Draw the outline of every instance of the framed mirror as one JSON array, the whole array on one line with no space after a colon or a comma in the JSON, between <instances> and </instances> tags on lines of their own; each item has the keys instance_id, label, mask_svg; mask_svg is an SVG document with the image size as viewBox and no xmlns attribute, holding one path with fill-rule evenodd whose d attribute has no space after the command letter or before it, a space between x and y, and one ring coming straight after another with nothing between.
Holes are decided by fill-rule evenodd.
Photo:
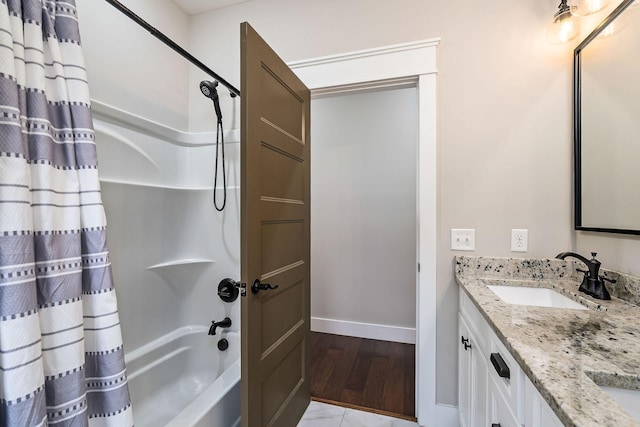
<instances>
[{"instance_id":1,"label":"framed mirror","mask_svg":"<svg viewBox=\"0 0 640 427\"><path fill-rule=\"evenodd\" d=\"M574 50L574 136L575 230L583 230L640 235L640 53L640 0L625 0Z\"/></svg>"}]
</instances>

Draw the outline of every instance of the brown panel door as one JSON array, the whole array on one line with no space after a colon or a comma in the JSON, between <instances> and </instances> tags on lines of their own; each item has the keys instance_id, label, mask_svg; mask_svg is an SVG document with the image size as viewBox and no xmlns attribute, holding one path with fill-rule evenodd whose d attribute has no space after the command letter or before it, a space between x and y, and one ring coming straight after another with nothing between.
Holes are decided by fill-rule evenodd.
<instances>
[{"instance_id":1,"label":"brown panel door","mask_svg":"<svg viewBox=\"0 0 640 427\"><path fill-rule=\"evenodd\" d=\"M310 91L246 22L241 27L241 145L241 275L248 288L246 298L242 298L241 317L242 427L295 427L309 404L310 396L309 372L310 292L310 204L309 131ZM277 289L261 289L255 294L251 288L256 279Z\"/></svg>"}]
</instances>

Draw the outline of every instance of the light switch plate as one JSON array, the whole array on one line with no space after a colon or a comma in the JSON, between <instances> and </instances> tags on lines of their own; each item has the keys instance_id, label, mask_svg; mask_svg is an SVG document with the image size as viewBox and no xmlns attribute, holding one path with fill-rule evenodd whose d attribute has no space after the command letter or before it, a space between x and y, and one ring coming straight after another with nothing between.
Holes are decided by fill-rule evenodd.
<instances>
[{"instance_id":1,"label":"light switch plate","mask_svg":"<svg viewBox=\"0 0 640 427\"><path fill-rule=\"evenodd\" d=\"M451 229L451 250L468 251L475 251L475 229Z\"/></svg>"}]
</instances>

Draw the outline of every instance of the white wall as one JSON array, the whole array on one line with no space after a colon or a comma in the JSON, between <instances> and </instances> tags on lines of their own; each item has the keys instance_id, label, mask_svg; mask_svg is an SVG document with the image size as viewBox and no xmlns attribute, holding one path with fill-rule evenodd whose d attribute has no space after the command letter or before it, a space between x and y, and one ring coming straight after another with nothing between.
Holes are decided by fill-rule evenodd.
<instances>
[{"instance_id":1,"label":"white wall","mask_svg":"<svg viewBox=\"0 0 640 427\"><path fill-rule=\"evenodd\" d=\"M186 130L188 123L188 93L189 63L150 34L103 0L77 0L82 42L92 98L168 126ZM123 0L122 3L162 32L184 47L189 44L189 17L170 0Z\"/></svg>"},{"instance_id":2,"label":"white wall","mask_svg":"<svg viewBox=\"0 0 640 427\"><path fill-rule=\"evenodd\" d=\"M364 337L415 342L416 270L416 217L417 89L403 88L314 99L311 104L312 125L311 166L311 304L312 329L325 332L361 335L364 327L369 333Z\"/></svg>"},{"instance_id":3,"label":"white wall","mask_svg":"<svg viewBox=\"0 0 640 427\"><path fill-rule=\"evenodd\" d=\"M455 354L459 339L456 333L457 289L453 275L453 257L461 252L450 251L450 228L474 228L476 232L476 255L551 257L570 247L571 195L571 46L548 45L545 32L556 5L549 1L529 0L516 2L500 0L462 8L457 3L440 1L435 4L426 24L432 33L442 36L438 60L439 104L438 108L439 224L438 259L437 372L438 396L442 403L457 402L455 385L450 381L456 370ZM529 229L529 252L525 254L510 253L510 231L513 227Z\"/></svg>"}]
</instances>

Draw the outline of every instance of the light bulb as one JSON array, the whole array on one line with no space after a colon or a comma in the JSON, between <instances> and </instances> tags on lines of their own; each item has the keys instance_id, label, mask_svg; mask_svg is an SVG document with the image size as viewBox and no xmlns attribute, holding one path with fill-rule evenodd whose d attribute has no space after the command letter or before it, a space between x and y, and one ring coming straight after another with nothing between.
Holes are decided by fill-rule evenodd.
<instances>
[{"instance_id":1,"label":"light bulb","mask_svg":"<svg viewBox=\"0 0 640 427\"><path fill-rule=\"evenodd\" d=\"M569 4L571 13L576 16L584 16L592 14L600 11L605 8L608 4L610 0L570 0Z\"/></svg>"},{"instance_id":2,"label":"light bulb","mask_svg":"<svg viewBox=\"0 0 640 427\"><path fill-rule=\"evenodd\" d=\"M570 12L568 8L564 8L559 10L554 17L554 19L548 29L547 34L549 41L556 44L565 43L578 35L579 31L579 26L577 21Z\"/></svg>"}]
</instances>

